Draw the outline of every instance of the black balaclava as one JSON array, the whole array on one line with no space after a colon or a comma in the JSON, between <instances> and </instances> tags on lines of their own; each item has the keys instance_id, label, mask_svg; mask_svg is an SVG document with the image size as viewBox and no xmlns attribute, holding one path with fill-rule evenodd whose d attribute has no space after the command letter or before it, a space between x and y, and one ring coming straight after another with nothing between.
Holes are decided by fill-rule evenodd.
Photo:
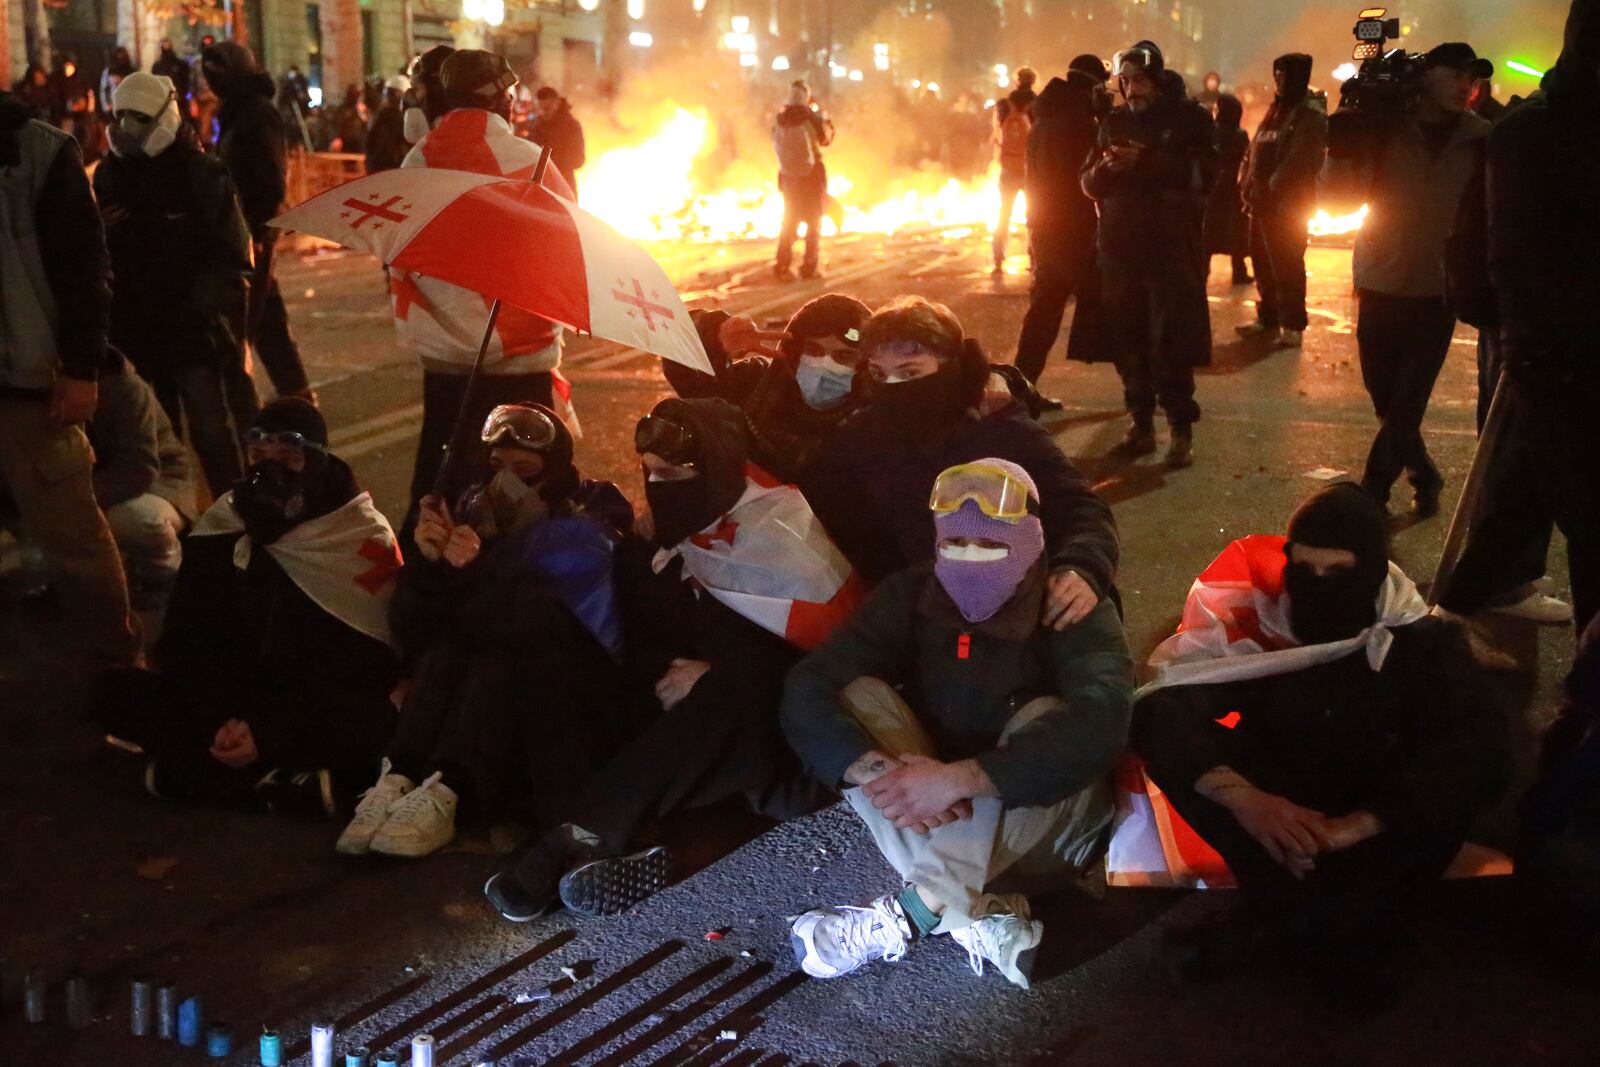
<instances>
[{"instance_id":1,"label":"black balaclava","mask_svg":"<svg viewBox=\"0 0 1600 1067\"><path fill-rule=\"evenodd\" d=\"M1286 104L1295 104L1304 98L1308 91L1314 62L1312 55L1301 53L1287 53L1274 59L1273 72L1283 71L1286 76L1284 90L1275 98Z\"/></svg>"},{"instance_id":2,"label":"black balaclava","mask_svg":"<svg viewBox=\"0 0 1600 1067\"><path fill-rule=\"evenodd\" d=\"M691 459L699 473L696 477L680 481L653 481L646 477L645 494L654 520L656 542L670 548L699 531L730 510L746 490L745 470L749 449L743 413L737 406L720 399L693 399L667 398L657 404L651 414L688 427L697 439L697 449Z\"/></svg>"},{"instance_id":3,"label":"black balaclava","mask_svg":"<svg viewBox=\"0 0 1600 1067\"><path fill-rule=\"evenodd\" d=\"M345 464L325 451L328 439L326 424L316 408L303 399L285 396L264 406L252 426L270 432L295 432L322 448L306 448L304 470L296 472L278 461L264 460L250 465L233 489L233 504L253 542L270 545L298 524L331 512L353 498L357 492L353 475Z\"/></svg>"},{"instance_id":4,"label":"black balaclava","mask_svg":"<svg viewBox=\"0 0 1600 1067\"><path fill-rule=\"evenodd\" d=\"M1216 104L1216 123L1219 129L1230 130L1238 130L1241 125L1243 110L1242 105L1238 98L1230 94L1222 94L1217 97Z\"/></svg>"},{"instance_id":5,"label":"black balaclava","mask_svg":"<svg viewBox=\"0 0 1600 1067\"><path fill-rule=\"evenodd\" d=\"M873 382L869 396L871 404L899 423L910 436L925 433L930 427L948 424L979 402L989 374L988 363L976 341L969 338L962 341L953 356L942 355L936 373L919 378L892 384Z\"/></svg>"},{"instance_id":6,"label":"black balaclava","mask_svg":"<svg viewBox=\"0 0 1600 1067\"><path fill-rule=\"evenodd\" d=\"M1295 543L1309 547L1350 550L1356 557L1356 566L1318 577L1309 566L1288 561L1284 571L1284 589L1288 593L1290 624L1295 637L1307 646L1350 639L1377 622L1377 596L1388 572L1388 534L1385 514L1376 501L1355 483L1342 483L1320 490L1302 503L1290 520L1285 554L1289 555Z\"/></svg>"},{"instance_id":7,"label":"black balaclava","mask_svg":"<svg viewBox=\"0 0 1600 1067\"><path fill-rule=\"evenodd\" d=\"M221 98L232 95L260 70L255 55L249 48L234 41L222 40L207 46L202 50L202 65L221 66L220 75L208 70L205 74L208 86Z\"/></svg>"}]
</instances>

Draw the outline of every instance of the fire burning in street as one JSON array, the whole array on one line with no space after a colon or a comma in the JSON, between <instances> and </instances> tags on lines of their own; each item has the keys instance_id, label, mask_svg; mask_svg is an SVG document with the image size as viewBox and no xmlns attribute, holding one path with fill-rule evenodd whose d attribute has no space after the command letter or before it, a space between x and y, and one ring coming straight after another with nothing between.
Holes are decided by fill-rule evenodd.
<instances>
[{"instance_id":1,"label":"fire burning in street","mask_svg":"<svg viewBox=\"0 0 1600 1067\"><path fill-rule=\"evenodd\" d=\"M635 144L625 144L600 153L580 173L581 204L628 236L645 241L685 240L714 242L776 238L782 225L783 203L770 164L760 165L739 157L724 165L713 181L699 175L718 148L714 121L704 109L676 107L654 133ZM890 234L910 229L929 230L994 223L999 211L998 181L994 174L969 184L926 171L910 172L892 181L890 195L862 204L850 175L842 168L830 171L829 193L839 206L823 224L823 232ZM1019 200L1014 222L1025 223L1025 212Z\"/></svg>"},{"instance_id":2,"label":"fire burning in street","mask_svg":"<svg viewBox=\"0 0 1600 1067\"><path fill-rule=\"evenodd\" d=\"M1344 215L1333 216L1325 209L1318 209L1308 222L1308 234L1313 237L1341 236L1354 233L1362 227L1369 213L1369 205L1363 204L1358 210Z\"/></svg>"}]
</instances>

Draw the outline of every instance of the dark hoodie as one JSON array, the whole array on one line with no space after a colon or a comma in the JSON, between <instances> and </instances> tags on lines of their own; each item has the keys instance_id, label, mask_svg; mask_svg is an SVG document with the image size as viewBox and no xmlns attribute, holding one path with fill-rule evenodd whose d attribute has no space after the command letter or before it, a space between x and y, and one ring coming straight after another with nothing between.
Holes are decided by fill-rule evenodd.
<instances>
[{"instance_id":1,"label":"dark hoodie","mask_svg":"<svg viewBox=\"0 0 1600 1067\"><path fill-rule=\"evenodd\" d=\"M1216 99L1216 121L1215 140L1220 158L1220 171L1209 202L1206 221L1207 251L1213 254L1243 255L1248 253L1249 237L1239 190L1240 166L1249 147L1249 136L1241 129L1242 105L1232 94L1219 94Z\"/></svg>"},{"instance_id":2,"label":"dark hoodie","mask_svg":"<svg viewBox=\"0 0 1600 1067\"><path fill-rule=\"evenodd\" d=\"M1028 139L1026 163L1026 189L1029 231L1084 242L1092 241L1096 225L1095 207L1079 186L1079 175L1094 146L1097 126L1095 94L1104 84L1085 72L1073 70L1064 78L1052 78L1033 104L1034 123Z\"/></svg>"},{"instance_id":3,"label":"dark hoodie","mask_svg":"<svg viewBox=\"0 0 1600 1067\"><path fill-rule=\"evenodd\" d=\"M1600 325L1600 204L1594 196L1600 177L1600 0L1573 0L1560 59L1543 81L1543 90L1506 117L1490 136L1488 166L1489 212L1489 269L1502 322L1501 335L1508 366L1525 380L1547 390L1551 399L1562 397L1579 402L1586 417L1591 414L1600 371L1593 347Z\"/></svg>"},{"instance_id":4,"label":"dark hoodie","mask_svg":"<svg viewBox=\"0 0 1600 1067\"><path fill-rule=\"evenodd\" d=\"M573 114L571 104L563 98L555 114L549 117L540 114L532 122L529 136L532 141L551 150L551 161L572 187L576 190L576 171L584 166L586 161L586 148L583 127Z\"/></svg>"},{"instance_id":5,"label":"dark hoodie","mask_svg":"<svg viewBox=\"0 0 1600 1067\"><path fill-rule=\"evenodd\" d=\"M217 149L236 186L245 218L256 241L266 239L266 223L278 213L286 192L287 149L282 115L274 105L275 90L271 77L261 71L251 50L232 41L220 41L206 47L202 54L205 63L222 65L221 73L207 73L207 82L221 102L217 117L220 133Z\"/></svg>"},{"instance_id":6,"label":"dark hoodie","mask_svg":"<svg viewBox=\"0 0 1600 1067\"><path fill-rule=\"evenodd\" d=\"M1288 53L1274 61L1274 72L1281 70L1287 75L1284 91L1276 96L1251 144L1242 182L1244 200L1253 213L1280 210L1305 214L1315 200L1317 180L1326 151L1327 131L1326 95L1308 90L1314 58L1304 53Z\"/></svg>"}]
</instances>

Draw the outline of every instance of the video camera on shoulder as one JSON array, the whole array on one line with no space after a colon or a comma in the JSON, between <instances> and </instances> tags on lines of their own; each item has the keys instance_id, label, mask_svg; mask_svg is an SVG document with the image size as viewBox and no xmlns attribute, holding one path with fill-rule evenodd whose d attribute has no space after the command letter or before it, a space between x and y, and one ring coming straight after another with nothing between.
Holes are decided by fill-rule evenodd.
<instances>
[{"instance_id":1,"label":"video camera on shoulder","mask_svg":"<svg viewBox=\"0 0 1600 1067\"><path fill-rule=\"evenodd\" d=\"M1338 110L1329 118L1328 149L1333 158L1346 158L1370 149L1373 137L1384 132L1395 123L1417 97L1423 68L1422 56L1399 48L1386 51L1385 44L1401 35L1400 18L1386 18L1386 8L1368 8L1361 11L1353 30L1357 43L1351 58L1361 62L1358 71L1341 85Z\"/></svg>"}]
</instances>

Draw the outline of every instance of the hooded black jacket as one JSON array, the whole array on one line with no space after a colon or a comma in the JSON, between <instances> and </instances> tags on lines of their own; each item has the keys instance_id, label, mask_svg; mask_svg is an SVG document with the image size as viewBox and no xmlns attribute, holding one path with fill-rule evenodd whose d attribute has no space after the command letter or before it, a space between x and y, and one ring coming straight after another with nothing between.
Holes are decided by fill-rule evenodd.
<instances>
[{"instance_id":1,"label":"hooded black jacket","mask_svg":"<svg viewBox=\"0 0 1600 1067\"><path fill-rule=\"evenodd\" d=\"M529 129L529 139L541 146L548 146L551 151L551 161L572 187L576 189L576 171L584 166L586 161L586 148L584 132L581 124L573 115L570 103L563 98L554 116L548 117L539 114L532 122Z\"/></svg>"},{"instance_id":2,"label":"hooded black jacket","mask_svg":"<svg viewBox=\"0 0 1600 1067\"><path fill-rule=\"evenodd\" d=\"M1026 191L1030 234L1075 242L1092 242L1096 228L1095 206L1079 185L1081 172L1095 146L1097 127L1094 100L1096 84L1090 75L1074 71L1063 78L1052 78L1033 104L1034 123L1027 144Z\"/></svg>"},{"instance_id":3,"label":"hooded black jacket","mask_svg":"<svg viewBox=\"0 0 1600 1067\"><path fill-rule=\"evenodd\" d=\"M1207 251L1212 254L1243 255L1249 252L1248 228L1244 217L1239 185L1241 164L1249 147L1249 137L1240 127L1242 107L1238 99L1230 94L1220 94L1217 99L1215 138L1220 159L1220 170L1208 204L1206 223Z\"/></svg>"},{"instance_id":4,"label":"hooded black jacket","mask_svg":"<svg viewBox=\"0 0 1600 1067\"><path fill-rule=\"evenodd\" d=\"M267 237L266 223L278 213L286 193L287 148L282 115L274 104L276 94L272 79L257 67L248 50L226 40L207 47L205 56L223 62L227 74L209 82L221 102L217 117L220 133L217 149L237 188L242 209L253 237L259 241Z\"/></svg>"},{"instance_id":5,"label":"hooded black jacket","mask_svg":"<svg viewBox=\"0 0 1600 1067\"><path fill-rule=\"evenodd\" d=\"M1326 96L1308 91L1313 58L1303 53L1290 53L1279 57L1273 66L1286 72L1285 92L1276 97L1253 138L1241 183L1245 202L1254 213L1279 209L1290 212L1308 212L1315 201L1317 182L1325 158L1328 126Z\"/></svg>"}]
</instances>

